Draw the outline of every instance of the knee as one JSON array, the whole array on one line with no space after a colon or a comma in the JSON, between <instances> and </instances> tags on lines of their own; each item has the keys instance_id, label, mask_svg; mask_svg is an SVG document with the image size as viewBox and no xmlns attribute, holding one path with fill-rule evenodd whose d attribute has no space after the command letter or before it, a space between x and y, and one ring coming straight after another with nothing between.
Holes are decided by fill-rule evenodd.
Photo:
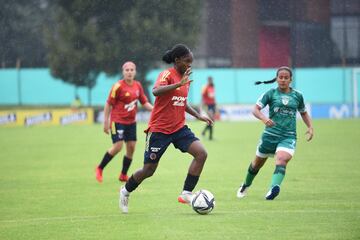
<instances>
[{"instance_id":1,"label":"knee","mask_svg":"<svg viewBox=\"0 0 360 240\"><path fill-rule=\"evenodd\" d=\"M286 157L282 156L278 156L276 160L276 165L280 165L285 166L287 165L291 158Z\"/></svg>"},{"instance_id":2,"label":"knee","mask_svg":"<svg viewBox=\"0 0 360 240\"><path fill-rule=\"evenodd\" d=\"M121 151L121 146L114 144L116 145L114 145L110 148L108 152L112 155L114 156L115 155Z\"/></svg>"},{"instance_id":3,"label":"knee","mask_svg":"<svg viewBox=\"0 0 360 240\"><path fill-rule=\"evenodd\" d=\"M196 156L196 159L204 162L206 161L208 155L206 150L204 149L203 149L199 151Z\"/></svg>"},{"instance_id":4,"label":"knee","mask_svg":"<svg viewBox=\"0 0 360 240\"><path fill-rule=\"evenodd\" d=\"M135 150L135 145L130 145L128 146L127 147L127 151L131 153L133 153Z\"/></svg>"},{"instance_id":5,"label":"knee","mask_svg":"<svg viewBox=\"0 0 360 240\"><path fill-rule=\"evenodd\" d=\"M113 155L114 155L120 152L122 147L122 143L121 145L120 142L115 143L110 149L109 152L113 153Z\"/></svg>"}]
</instances>

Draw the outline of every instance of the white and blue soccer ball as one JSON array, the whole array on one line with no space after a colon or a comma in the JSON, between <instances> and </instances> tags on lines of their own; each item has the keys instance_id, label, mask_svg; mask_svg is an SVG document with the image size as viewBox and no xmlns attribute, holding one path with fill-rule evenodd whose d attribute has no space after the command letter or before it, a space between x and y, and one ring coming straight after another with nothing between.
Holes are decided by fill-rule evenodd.
<instances>
[{"instance_id":1,"label":"white and blue soccer ball","mask_svg":"<svg viewBox=\"0 0 360 240\"><path fill-rule=\"evenodd\" d=\"M210 213L214 208L215 206L215 200L214 196L210 191L202 189L196 192L195 193L192 199L191 204L192 207L195 212L202 215Z\"/></svg>"}]
</instances>

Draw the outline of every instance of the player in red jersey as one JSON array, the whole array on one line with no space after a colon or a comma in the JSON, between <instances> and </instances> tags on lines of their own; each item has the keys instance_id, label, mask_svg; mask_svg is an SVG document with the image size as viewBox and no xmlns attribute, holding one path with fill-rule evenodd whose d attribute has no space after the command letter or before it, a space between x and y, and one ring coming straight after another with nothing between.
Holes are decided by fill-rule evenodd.
<instances>
[{"instance_id":1,"label":"player in red jersey","mask_svg":"<svg viewBox=\"0 0 360 240\"><path fill-rule=\"evenodd\" d=\"M192 53L188 47L181 44L177 44L170 50L166 52L162 59L166 64L174 63L174 66L160 73L152 92L156 98L146 134L146 147L144 157L144 163L143 167L134 173L120 190L119 206L125 214L128 212L128 201L130 193L135 190L142 181L147 178L152 176L156 170L161 157L171 143L177 148L183 152L187 152L193 156L193 161L191 162L182 192L178 199L179 202L189 204L192 196L192 192L197 183L207 157L207 153L204 147L191 131L185 124L185 111L196 118L209 124L213 123L211 119L206 116L201 115L188 104L187 99L189 89L191 81L188 76L191 74L191 66L193 59Z\"/></svg>"},{"instance_id":2,"label":"player in red jersey","mask_svg":"<svg viewBox=\"0 0 360 240\"><path fill-rule=\"evenodd\" d=\"M136 70L136 65L132 62L125 62L122 67L123 78L113 85L104 108L104 126L103 131L107 134L111 133L112 140L113 144L111 148L107 150L100 164L96 168L96 178L100 183L103 180L102 173L105 167L117 153L121 151L124 140L126 145L126 153L123 158L123 164L121 173L118 180L126 182L128 179L127 172L131 164L136 143L136 124L137 102L138 100L143 105L145 109L151 111L153 107L148 101L148 100L144 93L141 83L135 80Z\"/></svg>"},{"instance_id":3,"label":"player in red jersey","mask_svg":"<svg viewBox=\"0 0 360 240\"><path fill-rule=\"evenodd\" d=\"M202 94L202 104L204 107L206 112L210 118L214 121L215 119L216 108L215 95L215 88L213 82L213 78L209 75L207 85L203 87ZM213 126L211 125L206 125L203 131L202 130L202 135L205 136L206 132L209 131L209 140L213 140Z\"/></svg>"}]
</instances>

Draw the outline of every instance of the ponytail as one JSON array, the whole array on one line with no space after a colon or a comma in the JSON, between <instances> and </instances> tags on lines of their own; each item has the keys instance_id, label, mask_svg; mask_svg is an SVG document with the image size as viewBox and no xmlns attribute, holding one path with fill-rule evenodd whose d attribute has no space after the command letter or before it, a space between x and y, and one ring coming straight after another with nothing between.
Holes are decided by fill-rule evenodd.
<instances>
[{"instance_id":1,"label":"ponytail","mask_svg":"<svg viewBox=\"0 0 360 240\"><path fill-rule=\"evenodd\" d=\"M265 81L257 81L256 80L255 85L263 84L267 84L274 83L276 80L276 78L273 78L273 79Z\"/></svg>"},{"instance_id":2,"label":"ponytail","mask_svg":"<svg viewBox=\"0 0 360 240\"><path fill-rule=\"evenodd\" d=\"M172 54L171 50L167 50L163 56L162 59L163 61L169 64L173 62Z\"/></svg>"},{"instance_id":3,"label":"ponytail","mask_svg":"<svg viewBox=\"0 0 360 240\"><path fill-rule=\"evenodd\" d=\"M276 73L276 77L270 80L264 81L257 81L253 84L257 85L262 84L267 84L274 83L276 81L278 74L281 70L285 70L289 72L290 73L290 77L292 77L292 71L289 67L285 66L281 66L283 67L278 68Z\"/></svg>"},{"instance_id":4,"label":"ponytail","mask_svg":"<svg viewBox=\"0 0 360 240\"><path fill-rule=\"evenodd\" d=\"M176 44L171 50L167 50L163 56L162 59L164 62L170 64L170 63L174 63L176 58L179 58L185 56L190 53L192 52L190 50L186 45L182 44Z\"/></svg>"}]
</instances>

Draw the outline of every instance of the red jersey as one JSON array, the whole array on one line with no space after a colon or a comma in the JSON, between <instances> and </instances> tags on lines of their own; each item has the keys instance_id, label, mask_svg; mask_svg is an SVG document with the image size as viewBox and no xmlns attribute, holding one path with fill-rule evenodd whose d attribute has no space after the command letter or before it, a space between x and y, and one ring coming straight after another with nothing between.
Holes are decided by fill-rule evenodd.
<instances>
[{"instance_id":1,"label":"red jersey","mask_svg":"<svg viewBox=\"0 0 360 240\"><path fill-rule=\"evenodd\" d=\"M203 103L207 105L211 105L215 104L215 91L214 86L212 86L208 84L203 88L202 95L202 99Z\"/></svg>"},{"instance_id":2,"label":"red jersey","mask_svg":"<svg viewBox=\"0 0 360 240\"><path fill-rule=\"evenodd\" d=\"M136 121L137 103L138 99L144 105L148 100L144 93L141 83L135 80L133 82L131 86L122 79L113 85L107 100L107 103L112 106L110 117L112 123L113 122L124 124L131 124Z\"/></svg>"},{"instance_id":3,"label":"red jersey","mask_svg":"<svg viewBox=\"0 0 360 240\"><path fill-rule=\"evenodd\" d=\"M189 89L189 83L174 90L168 92L155 98L154 108L151 113L148 130L151 132L160 132L166 134L170 134L175 132L184 126L185 122L185 111L187 102L187 98ZM154 88L161 86L169 85L177 83L181 81L182 75L173 68L170 68L160 73L156 81Z\"/></svg>"}]
</instances>

